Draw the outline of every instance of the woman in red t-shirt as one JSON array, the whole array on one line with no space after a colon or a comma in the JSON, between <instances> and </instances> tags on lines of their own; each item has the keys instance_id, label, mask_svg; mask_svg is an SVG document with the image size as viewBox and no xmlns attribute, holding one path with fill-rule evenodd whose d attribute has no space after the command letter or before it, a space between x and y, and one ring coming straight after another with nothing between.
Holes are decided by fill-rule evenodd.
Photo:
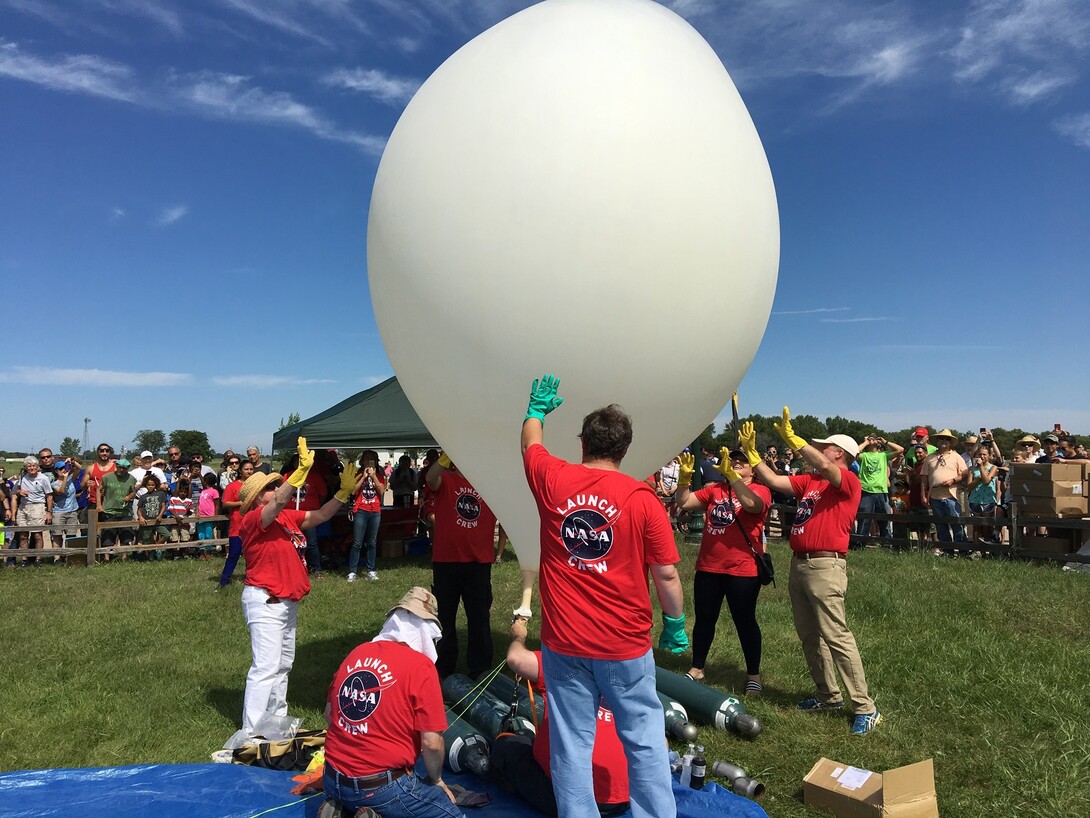
<instances>
[{"instance_id":1,"label":"woman in red t-shirt","mask_svg":"<svg viewBox=\"0 0 1090 818\"><path fill-rule=\"evenodd\" d=\"M705 524L695 573L693 590L695 615L692 644L692 667L687 675L697 681L704 678L704 667L714 636L723 601L727 602L740 641L748 675L746 695L758 695L762 690L760 672L761 650L761 631L756 618L756 606L761 586L753 550L763 554L763 533L766 510L772 502L768 487L753 483L753 471L744 452L722 448L716 469L726 477L726 482L710 483L696 492L689 491L696 458L690 453L681 454L676 498L679 510L705 509Z\"/></svg>"},{"instance_id":2,"label":"woman in red t-shirt","mask_svg":"<svg viewBox=\"0 0 1090 818\"><path fill-rule=\"evenodd\" d=\"M248 460L243 462L239 456L232 456L227 464L226 468L236 473L237 477L226 485L221 501L223 512L229 516L228 534L229 542L228 554L217 590L221 589L229 583L242 552L242 542L240 534L242 516L240 511L241 503L239 496L243 484L254 472L253 464Z\"/></svg>"},{"instance_id":3,"label":"woman in red t-shirt","mask_svg":"<svg viewBox=\"0 0 1090 818\"><path fill-rule=\"evenodd\" d=\"M314 461L314 454L306 446L305 438L300 437L298 445L299 464L287 480L278 474L255 473L246 480L239 493L241 520L240 531L247 568L241 602L251 637L253 661L247 677L244 696L243 729L251 737L265 716L286 717L288 677L294 658L297 621L297 603L311 590L306 561L307 541L303 532L327 521L348 501L356 485L356 467L349 462L341 474L340 489L333 498L315 510L305 511L287 507L296 489L304 485Z\"/></svg>"},{"instance_id":4,"label":"woman in red t-shirt","mask_svg":"<svg viewBox=\"0 0 1090 818\"><path fill-rule=\"evenodd\" d=\"M365 541L367 546L366 557L367 579L377 581L376 564L377 536L379 530L383 497L387 483L384 472L378 468L378 454L372 450L365 450L359 458L360 474L356 481L355 498L351 508L353 515L353 541L350 552L347 582L354 582L357 577L357 569L361 550Z\"/></svg>"}]
</instances>

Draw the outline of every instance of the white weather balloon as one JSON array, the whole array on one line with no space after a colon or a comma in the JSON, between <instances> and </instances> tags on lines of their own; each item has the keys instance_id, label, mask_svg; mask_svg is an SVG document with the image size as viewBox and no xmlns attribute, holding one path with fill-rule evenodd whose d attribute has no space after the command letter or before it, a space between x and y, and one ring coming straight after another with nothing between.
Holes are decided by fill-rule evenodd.
<instances>
[{"instance_id":1,"label":"white weather balloon","mask_svg":"<svg viewBox=\"0 0 1090 818\"><path fill-rule=\"evenodd\" d=\"M721 61L699 34L678 15L648 0L549 0L516 14L475 38L441 65L411 100L389 139L374 182L367 237L369 281L377 323L395 373L420 417L499 516L525 569L538 566L538 517L524 477L518 439L532 379L547 372L559 376L565 403L545 421L545 447L565 459L579 460L578 431L585 413L617 402L634 417L634 441L622 467L643 479L694 438L722 410L750 364L763 335L774 295L779 255L778 214L770 170L754 125Z\"/></svg>"}]
</instances>

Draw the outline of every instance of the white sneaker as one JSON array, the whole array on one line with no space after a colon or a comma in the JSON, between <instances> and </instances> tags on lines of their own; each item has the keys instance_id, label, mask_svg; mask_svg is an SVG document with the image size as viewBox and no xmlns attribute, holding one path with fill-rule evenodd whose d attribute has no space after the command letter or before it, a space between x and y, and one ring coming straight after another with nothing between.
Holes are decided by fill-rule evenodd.
<instances>
[{"instance_id":1,"label":"white sneaker","mask_svg":"<svg viewBox=\"0 0 1090 818\"><path fill-rule=\"evenodd\" d=\"M378 580L378 576L376 572L374 571L369 571L367 577L368 580Z\"/></svg>"},{"instance_id":2,"label":"white sneaker","mask_svg":"<svg viewBox=\"0 0 1090 818\"><path fill-rule=\"evenodd\" d=\"M347 581L351 583L351 582L355 582L357 578L357 574L353 572L352 572L347 575Z\"/></svg>"}]
</instances>

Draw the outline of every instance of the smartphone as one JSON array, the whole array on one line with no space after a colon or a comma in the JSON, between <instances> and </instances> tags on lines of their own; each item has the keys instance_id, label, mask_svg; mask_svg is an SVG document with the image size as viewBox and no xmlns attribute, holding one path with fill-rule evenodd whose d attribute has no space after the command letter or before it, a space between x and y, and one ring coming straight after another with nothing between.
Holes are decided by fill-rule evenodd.
<instances>
[{"instance_id":1,"label":"smartphone","mask_svg":"<svg viewBox=\"0 0 1090 818\"><path fill-rule=\"evenodd\" d=\"M1054 432L1059 434L1062 430L1062 425L1058 423L1054 424Z\"/></svg>"}]
</instances>

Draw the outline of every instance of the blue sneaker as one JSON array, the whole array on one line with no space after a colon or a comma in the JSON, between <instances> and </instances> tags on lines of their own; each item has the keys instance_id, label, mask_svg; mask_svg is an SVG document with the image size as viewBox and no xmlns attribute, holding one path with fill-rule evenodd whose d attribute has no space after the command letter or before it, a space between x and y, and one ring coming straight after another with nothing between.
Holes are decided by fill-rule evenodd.
<instances>
[{"instance_id":1,"label":"blue sneaker","mask_svg":"<svg viewBox=\"0 0 1090 818\"><path fill-rule=\"evenodd\" d=\"M872 713L855 715L853 721L850 732L855 736L862 736L867 734L873 730L882 720L882 715L877 710Z\"/></svg>"},{"instance_id":2,"label":"blue sneaker","mask_svg":"<svg viewBox=\"0 0 1090 818\"><path fill-rule=\"evenodd\" d=\"M810 696L797 704L797 709L805 711L813 711L829 709L838 709L843 707L843 700L835 702L823 702L816 696Z\"/></svg>"}]
</instances>

